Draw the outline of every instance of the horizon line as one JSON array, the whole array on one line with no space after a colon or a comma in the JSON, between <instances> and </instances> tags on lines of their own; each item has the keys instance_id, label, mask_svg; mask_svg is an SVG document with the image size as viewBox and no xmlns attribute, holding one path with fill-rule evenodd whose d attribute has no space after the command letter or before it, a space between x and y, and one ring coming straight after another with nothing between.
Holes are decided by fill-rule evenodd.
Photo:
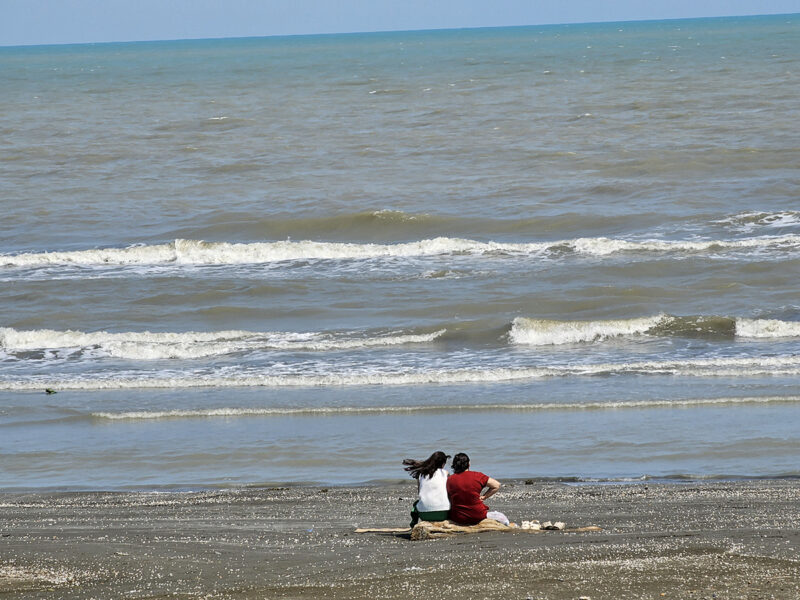
<instances>
[{"instance_id":1,"label":"horizon line","mask_svg":"<svg viewBox=\"0 0 800 600\"><path fill-rule=\"evenodd\" d=\"M162 43L220 40L235 40L281 38L312 37L380 34L391 33L410 33L499 29L539 27L554 27L576 25L624 24L628 23L667 22L764 17L787 17L800 16L800 12L792 13L753 13L726 15L664 18L649 18L622 20L594 21L570 21L558 23L541 23L514 25L473 26L408 29L383 29L367 31L327 31L308 33L288 33L257 35L245 35L173 38L139 39L67 42L31 43L5 45L0 42L0 49L70 46L89 46L100 45Z\"/></svg>"}]
</instances>

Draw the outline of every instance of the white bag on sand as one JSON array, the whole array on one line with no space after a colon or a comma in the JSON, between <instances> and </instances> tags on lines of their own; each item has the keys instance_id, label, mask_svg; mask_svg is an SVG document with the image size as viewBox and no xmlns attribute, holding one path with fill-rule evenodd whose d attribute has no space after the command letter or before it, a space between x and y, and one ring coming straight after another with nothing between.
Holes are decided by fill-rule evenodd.
<instances>
[{"instance_id":1,"label":"white bag on sand","mask_svg":"<svg viewBox=\"0 0 800 600\"><path fill-rule=\"evenodd\" d=\"M496 511L488 511L486 517L486 518L495 520L507 526L509 525L509 520L502 512Z\"/></svg>"}]
</instances>

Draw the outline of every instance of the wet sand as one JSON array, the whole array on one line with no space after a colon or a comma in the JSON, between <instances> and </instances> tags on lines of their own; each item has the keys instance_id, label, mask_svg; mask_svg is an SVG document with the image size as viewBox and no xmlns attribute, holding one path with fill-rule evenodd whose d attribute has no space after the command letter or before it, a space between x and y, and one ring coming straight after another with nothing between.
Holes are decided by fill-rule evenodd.
<instances>
[{"instance_id":1,"label":"wet sand","mask_svg":"<svg viewBox=\"0 0 800 600\"><path fill-rule=\"evenodd\" d=\"M0 598L466 598L540 599L619 598L800 599L800 481L763 481L671 484L580 485L507 482L490 504L516 520L562 520L569 526L600 525L604 531L592 533L529 532L492 532L416 542L394 534L354 534L356 527L404 527L415 488L412 482L358 488L257 488L191 493L0 493Z\"/></svg>"}]
</instances>

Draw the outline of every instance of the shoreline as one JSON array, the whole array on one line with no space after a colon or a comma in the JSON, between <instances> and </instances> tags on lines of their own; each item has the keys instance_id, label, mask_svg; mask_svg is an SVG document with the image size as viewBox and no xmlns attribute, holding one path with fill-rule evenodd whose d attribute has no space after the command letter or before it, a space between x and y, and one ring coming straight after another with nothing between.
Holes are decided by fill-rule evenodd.
<instances>
[{"instance_id":1,"label":"shoreline","mask_svg":"<svg viewBox=\"0 0 800 600\"><path fill-rule=\"evenodd\" d=\"M591 533L492 532L413 542L399 534L355 534L356 527L406 527L415 489L412 480L388 485L238 488L167 494L156 492L0 492L4 520L0 530L0 592L23 598L149 598L173 595L185 598L428 598L462 598L466 593L485 598L546 598L554 600L589 598L797 598L800 594L800 483L796 480L762 480L671 483L651 482L606 484L508 481L489 504L517 522L533 519L566 521L568 527L598 525L603 531Z\"/></svg>"},{"instance_id":2,"label":"shoreline","mask_svg":"<svg viewBox=\"0 0 800 600\"><path fill-rule=\"evenodd\" d=\"M282 481L255 483L183 484L160 484L136 486L99 488L89 487L12 487L0 488L0 497L23 494L46 495L71 494L197 494L213 492L238 492L268 490L301 489L361 489L400 486L407 482L407 478L399 477L352 482ZM791 473L771 475L724 475L702 476L687 475L599 478L574 476L566 477L523 477L501 478L504 485L513 486L554 484L569 486L581 486L694 485L736 483L800 482L800 474Z\"/></svg>"}]
</instances>

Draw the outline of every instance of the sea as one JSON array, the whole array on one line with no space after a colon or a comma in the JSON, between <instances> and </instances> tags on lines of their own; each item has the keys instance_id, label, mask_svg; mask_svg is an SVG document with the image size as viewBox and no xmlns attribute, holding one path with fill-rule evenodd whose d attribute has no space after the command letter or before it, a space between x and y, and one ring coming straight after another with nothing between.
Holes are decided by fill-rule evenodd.
<instances>
[{"instance_id":1,"label":"sea","mask_svg":"<svg viewBox=\"0 0 800 600\"><path fill-rule=\"evenodd\" d=\"M496 478L570 482L683 481L800 476L800 17L796 15L356 34L0 48L0 490L180 490L286 485L351 485L408 479L400 461L440 451L468 453L473 467Z\"/></svg>"}]
</instances>

